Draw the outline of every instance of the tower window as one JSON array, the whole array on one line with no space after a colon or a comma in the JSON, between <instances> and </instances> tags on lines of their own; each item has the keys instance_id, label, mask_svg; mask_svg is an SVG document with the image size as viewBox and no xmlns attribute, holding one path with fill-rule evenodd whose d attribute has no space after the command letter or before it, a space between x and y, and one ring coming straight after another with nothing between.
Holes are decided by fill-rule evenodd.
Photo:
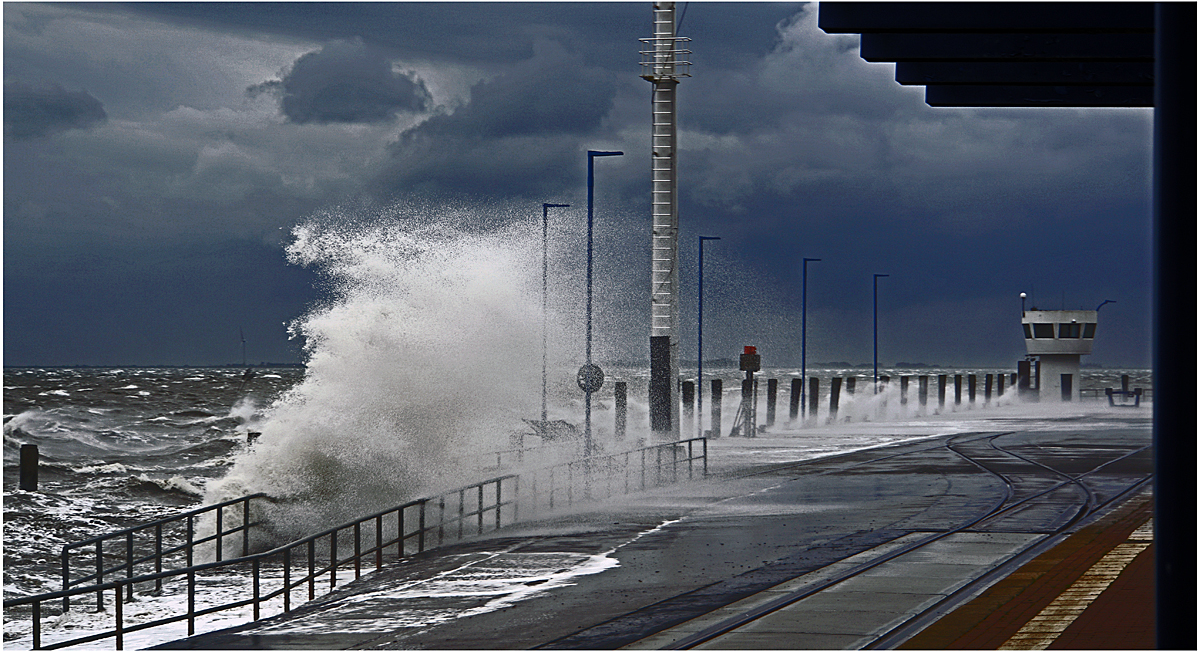
<instances>
[{"instance_id":1,"label":"tower window","mask_svg":"<svg viewBox=\"0 0 1200 652\"><path fill-rule=\"evenodd\" d=\"M1092 339L1094 338L1097 323L1085 323L1083 330L1083 338Z\"/></svg>"},{"instance_id":2,"label":"tower window","mask_svg":"<svg viewBox=\"0 0 1200 652\"><path fill-rule=\"evenodd\" d=\"M1033 334L1034 338L1045 339L1054 339L1053 323L1033 323Z\"/></svg>"},{"instance_id":3,"label":"tower window","mask_svg":"<svg viewBox=\"0 0 1200 652\"><path fill-rule=\"evenodd\" d=\"M1078 323L1059 323L1059 339L1065 338L1076 339L1080 338L1081 329L1081 325Z\"/></svg>"},{"instance_id":4,"label":"tower window","mask_svg":"<svg viewBox=\"0 0 1200 652\"><path fill-rule=\"evenodd\" d=\"M1031 330L1029 323L1022 324L1024 330L1024 334L1026 339L1032 339L1033 336Z\"/></svg>"}]
</instances>

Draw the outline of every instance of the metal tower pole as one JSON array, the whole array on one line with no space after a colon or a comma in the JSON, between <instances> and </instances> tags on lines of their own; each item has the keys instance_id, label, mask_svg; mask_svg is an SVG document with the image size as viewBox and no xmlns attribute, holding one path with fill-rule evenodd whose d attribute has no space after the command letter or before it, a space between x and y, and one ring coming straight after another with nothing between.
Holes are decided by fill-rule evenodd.
<instances>
[{"instance_id":1,"label":"metal tower pole","mask_svg":"<svg viewBox=\"0 0 1200 652\"><path fill-rule=\"evenodd\" d=\"M676 118L676 91L679 76L687 76L690 63L679 58L689 51L677 49L678 42L687 40L676 36L675 9L673 2L658 2L653 7L654 37L640 40L651 47L642 52L643 78L652 83L652 223L650 412L651 430L673 440L679 438L678 351L679 328L678 285L678 220Z\"/></svg>"}]
</instances>

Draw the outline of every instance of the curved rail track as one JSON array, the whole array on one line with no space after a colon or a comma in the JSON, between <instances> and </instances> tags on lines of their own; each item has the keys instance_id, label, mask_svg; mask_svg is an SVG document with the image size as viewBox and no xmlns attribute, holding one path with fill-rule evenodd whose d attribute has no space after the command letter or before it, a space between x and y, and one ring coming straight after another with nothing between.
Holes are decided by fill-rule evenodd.
<instances>
[{"instance_id":1,"label":"curved rail track","mask_svg":"<svg viewBox=\"0 0 1200 652\"><path fill-rule=\"evenodd\" d=\"M806 598L810 597L899 557L925 548L938 541L1010 515L1040 498L1069 487L1075 487L1078 495L1077 503L1066 507L1074 512L1047 536L1029 546L1012 559L990 570L936 603L920 611L875 639L869 648L884 648L903 641L925 625L964 601L1026 560L1057 543L1084 520L1146 485L1153 476L1148 474L1104 500L1084 480L1113 464L1147 450L1151 446L1143 446L1111 458L1083 473L1072 475L1031 457L999 446L997 440L1017 433L1010 431L988 434L972 433L951 437L936 445L909 450L856 463L851 467L872 464L896 457L925 453L944 448L999 480L1004 486L1002 494L988 510L951 529L933 533L838 573L814 584L776 598L669 644L661 649L689 649L717 639ZM969 449L980 442L986 442L990 450L1007 457L1007 461L1018 460L1037 469L1041 478L1048 474L1056 478L1051 486L1030 491L1027 495L1020 495L1014 472L999 470L994 462ZM806 462L778 465L760 473L768 473L806 464Z\"/></svg>"}]
</instances>

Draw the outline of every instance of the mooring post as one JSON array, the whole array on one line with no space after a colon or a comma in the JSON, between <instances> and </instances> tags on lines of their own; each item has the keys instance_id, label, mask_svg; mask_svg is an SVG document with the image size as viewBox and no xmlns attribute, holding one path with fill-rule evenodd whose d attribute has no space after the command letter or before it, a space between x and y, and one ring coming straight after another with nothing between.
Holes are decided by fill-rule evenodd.
<instances>
[{"instance_id":1,"label":"mooring post","mask_svg":"<svg viewBox=\"0 0 1200 652\"><path fill-rule=\"evenodd\" d=\"M1129 391L1130 378L1128 374L1121 374L1121 391L1126 393L1130 392Z\"/></svg>"},{"instance_id":2,"label":"mooring post","mask_svg":"<svg viewBox=\"0 0 1200 652\"><path fill-rule=\"evenodd\" d=\"M944 410L946 399L946 389L948 376L944 374L940 374L937 378L938 402L938 407L939 411Z\"/></svg>"},{"instance_id":3,"label":"mooring post","mask_svg":"<svg viewBox=\"0 0 1200 652\"><path fill-rule=\"evenodd\" d=\"M815 376L809 378L808 399L809 418L816 419L818 412L819 388L819 378Z\"/></svg>"},{"instance_id":4,"label":"mooring post","mask_svg":"<svg viewBox=\"0 0 1200 652\"><path fill-rule=\"evenodd\" d=\"M921 414L924 414L928 400L929 375L918 375L918 401Z\"/></svg>"},{"instance_id":5,"label":"mooring post","mask_svg":"<svg viewBox=\"0 0 1200 652\"><path fill-rule=\"evenodd\" d=\"M711 379L711 419L709 437L715 439L720 437L721 427L721 421L722 379Z\"/></svg>"},{"instance_id":6,"label":"mooring post","mask_svg":"<svg viewBox=\"0 0 1200 652\"><path fill-rule=\"evenodd\" d=\"M846 378L845 385L847 394L852 396L855 392L856 382L856 376L851 376Z\"/></svg>"},{"instance_id":7,"label":"mooring post","mask_svg":"<svg viewBox=\"0 0 1200 652\"><path fill-rule=\"evenodd\" d=\"M38 479L39 454L37 445L31 444L22 444L20 448L20 458L19 489L26 491L37 491Z\"/></svg>"},{"instance_id":8,"label":"mooring post","mask_svg":"<svg viewBox=\"0 0 1200 652\"><path fill-rule=\"evenodd\" d=\"M967 378L968 382L968 400L970 405L973 406L976 401L977 377L975 374L969 374Z\"/></svg>"},{"instance_id":9,"label":"mooring post","mask_svg":"<svg viewBox=\"0 0 1200 652\"><path fill-rule=\"evenodd\" d=\"M986 374L985 378L984 399L985 404L990 403L992 397L993 385L993 374Z\"/></svg>"},{"instance_id":10,"label":"mooring post","mask_svg":"<svg viewBox=\"0 0 1200 652\"><path fill-rule=\"evenodd\" d=\"M1019 397L1024 398L1031 393L1031 362L1028 360L1022 360L1018 362L1018 370L1019 378L1017 384Z\"/></svg>"},{"instance_id":11,"label":"mooring post","mask_svg":"<svg viewBox=\"0 0 1200 652\"><path fill-rule=\"evenodd\" d=\"M801 395L801 391L803 384L803 379L799 378L793 378L790 385L789 408L789 420L793 422L797 420L799 414Z\"/></svg>"},{"instance_id":12,"label":"mooring post","mask_svg":"<svg viewBox=\"0 0 1200 652\"><path fill-rule=\"evenodd\" d=\"M692 432L695 430L694 426L695 404L695 383L692 381L683 381L681 390L682 410L683 413L681 426L684 432Z\"/></svg>"},{"instance_id":13,"label":"mooring post","mask_svg":"<svg viewBox=\"0 0 1200 652\"><path fill-rule=\"evenodd\" d=\"M878 417L883 418L886 413L888 398L886 394L890 384L890 376L886 375L879 376L879 381L875 389L875 394L884 393L883 397L878 404L876 412Z\"/></svg>"},{"instance_id":14,"label":"mooring post","mask_svg":"<svg viewBox=\"0 0 1200 652\"><path fill-rule=\"evenodd\" d=\"M836 421L839 403L839 396L843 378L835 376L831 380L830 406L829 413L829 423L835 423Z\"/></svg>"},{"instance_id":15,"label":"mooring post","mask_svg":"<svg viewBox=\"0 0 1200 652\"><path fill-rule=\"evenodd\" d=\"M954 379L954 403L956 407L962 403L962 386L963 376L960 374L955 374Z\"/></svg>"},{"instance_id":16,"label":"mooring post","mask_svg":"<svg viewBox=\"0 0 1200 652\"><path fill-rule=\"evenodd\" d=\"M997 396L998 398L1003 396L1005 387L1005 379L1006 375L1002 373L997 375Z\"/></svg>"},{"instance_id":17,"label":"mooring post","mask_svg":"<svg viewBox=\"0 0 1200 652\"><path fill-rule=\"evenodd\" d=\"M623 440L626 434L627 420L627 381L616 381L614 384L614 436L616 440Z\"/></svg>"},{"instance_id":18,"label":"mooring post","mask_svg":"<svg viewBox=\"0 0 1200 652\"><path fill-rule=\"evenodd\" d=\"M907 396L909 381L909 377L905 375L899 376L900 392L900 406L907 406Z\"/></svg>"},{"instance_id":19,"label":"mooring post","mask_svg":"<svg viewBox=\"0 0 1200 652\"><path fill-rule=\"evenodd\" d=\"M778 386L778 379L771 378L767 382L767 401L766 424L769 428L775 424L776 405L776 401Z\"/></svg>"}]
</instances>

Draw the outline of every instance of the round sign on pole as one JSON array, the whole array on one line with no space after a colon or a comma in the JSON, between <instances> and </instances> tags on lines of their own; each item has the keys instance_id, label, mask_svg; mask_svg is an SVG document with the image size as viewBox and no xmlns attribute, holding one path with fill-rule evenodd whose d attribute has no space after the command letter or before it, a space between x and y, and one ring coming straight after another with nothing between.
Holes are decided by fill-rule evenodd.
<instances>
[{"instance_id":1,"label":"round sign on pole","mask_svg":"<svg viewBox=\"0 0 1200 652\"><path fill-rule=\"evenodd\" d=\"M593 393L597 391L602 387L604 379L604 373L597 365L591 364L586 364L579 368L577 375L577 383L581 390L585 392Z\"/></svg>"}]
</instances>

